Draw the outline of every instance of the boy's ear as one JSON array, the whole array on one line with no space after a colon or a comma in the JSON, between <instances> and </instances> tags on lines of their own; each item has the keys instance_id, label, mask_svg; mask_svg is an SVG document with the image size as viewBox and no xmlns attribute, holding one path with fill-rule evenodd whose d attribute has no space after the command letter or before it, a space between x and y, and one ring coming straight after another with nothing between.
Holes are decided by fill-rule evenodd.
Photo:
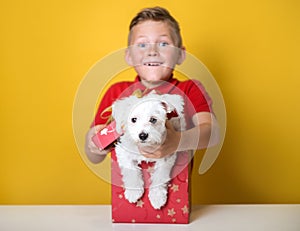
<instances>
[{"instance_id":1,"label":"boy's ear","mask_svg":"<svg viewBox=\"0 0 300 231\"><path fill-rule=\"evenodd\" d=\"M125 51L125 59L126 63L130 66L133 66L133 64L130 51L128 50L131 48L127 48Z\"/></svg>"},{"instance_id":2,"label":"boy's ear","mask_svg":"<svg viewBox=\"0 0 300 231\"><path fill-rule=\"evenodd\" d=\"M185 47L181 47L179 52L180 52L177 62L178 65L182 64L186 57L186 48Z\"/></svg>"}]
</instances>

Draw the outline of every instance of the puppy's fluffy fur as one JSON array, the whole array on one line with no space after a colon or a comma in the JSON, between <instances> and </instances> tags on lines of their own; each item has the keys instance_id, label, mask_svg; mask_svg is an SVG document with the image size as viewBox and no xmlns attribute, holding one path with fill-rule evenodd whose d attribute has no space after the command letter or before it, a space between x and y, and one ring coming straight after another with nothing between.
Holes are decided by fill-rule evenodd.
<instances>
[{"instance_id":1,"label":"puppy's fluffy fur","mask_svg":"<svg viewBox=\"0 0 300 231\"><path fill-rule=\"evenodd\" d=\"M167 114L176 110L177 116L170 119L176 131L185 129L185 123L183 111L184 102L181 96L167 94L159 95L153 92L143 97L139 98L132 96L116 101L112 107L112 113L116 123L116 128L119 133L125 132L120 138L115 149L118 162L121 172L125 190L125 198L131 203L137 202L142 196L144 192L144 183L141 170L138 165L143 161L150 162L155 162L154 169L151 175L151 183L148 196L151 204L155 209L159 209L167 202L167 185L170 179L171 171L177 157L176 153L161 159L150 159L143 156L139 151L138 146L145 146L153 148L158 147L164 142L166 135L166 128L165 124L167 120Z\"/></svg>"}]
</instances>

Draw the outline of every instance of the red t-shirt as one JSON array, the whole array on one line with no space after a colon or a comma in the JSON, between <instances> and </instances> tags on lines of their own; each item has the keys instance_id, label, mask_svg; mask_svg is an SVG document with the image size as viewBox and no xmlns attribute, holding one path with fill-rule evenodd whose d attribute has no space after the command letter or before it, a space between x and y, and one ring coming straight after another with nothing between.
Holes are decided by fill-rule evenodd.
<instances>
[{"instance_id":1,"label":"red t-shirt","mask_svg":"<svg viewBox=\"0 0 300 231\"><path fill-rule=\"evenodd\" d=\"M105 124L107 120L111 114L111 110L108 110L115 100L132 95L135 91L139 89L145 94L146 94L154 90L159 94L177 94L181 95L184 99L184 113L186 118L187 130L193 126L192 117L195 114L199 112L211 112L212 103L211 99L200 82L196 80L192 80L180 81L172 76L169 80L165 82L161 85L155 88L149 89L142 85L139 77L132 81L121 82L113 84L107 91L103 97L100 104L94 119L92 126L100 124Z\"/></svg>"}]
</instances>

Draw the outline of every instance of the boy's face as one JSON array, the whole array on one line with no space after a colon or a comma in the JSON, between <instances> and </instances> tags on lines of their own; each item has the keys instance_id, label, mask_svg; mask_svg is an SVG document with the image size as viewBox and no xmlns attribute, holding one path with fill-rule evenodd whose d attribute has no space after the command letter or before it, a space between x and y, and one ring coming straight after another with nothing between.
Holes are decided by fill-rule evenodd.
<instances>
[{"instance_id":1,"label":"boy's face","mask_svg":"<svg viewBox=\"0 0 300 231\"><path fill-rule=\"evenodd\" d=\"M126 52L126 60L128 64L134 67L137 73L143 81L152 82L165 81L169 79L176 64L181 64L185 57L185 51L183 48L179 48L175 46L174 36L172 36L172 32L170 27L167 23L160 21L152 21L145 21L138 24L132 28L131 37L129 45L130 45Z\"/></svg>"}]
</instances>

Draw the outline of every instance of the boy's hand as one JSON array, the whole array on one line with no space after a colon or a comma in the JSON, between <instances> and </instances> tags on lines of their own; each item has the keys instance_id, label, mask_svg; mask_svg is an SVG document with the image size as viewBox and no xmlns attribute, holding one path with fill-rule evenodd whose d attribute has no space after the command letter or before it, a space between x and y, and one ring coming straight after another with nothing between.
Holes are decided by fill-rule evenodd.
<instances>
[{"instance_id":1,"label":"boy's hand","mask_svg":"<svg viewBox=\"0 0 300 231\"><path fill-rule=\"evenodd\" d=\"M167 135L165 141L162 145L154 147L145 147L139 146L139 150L142 154L144 156L147 158L162 158L167 156L176 152L179 144L180 143L181 133L174 130L172 123L169 121L166 122Z\"/></svg>"},{"instance_id":2,"label":"boy's hand","mask_svg":"<svg viewBox=\"0 0 300 231\"><path fill-rule=\"evenodd\" d=\"M105 125L96 125L90 129L86 135L85 146L85 151L90 161L94 163L98 163L101 162L110 151L110 149L102 149L102 150L97 147L92 140L92 137L105 127Z\"/></svg>"}]
</instances>

